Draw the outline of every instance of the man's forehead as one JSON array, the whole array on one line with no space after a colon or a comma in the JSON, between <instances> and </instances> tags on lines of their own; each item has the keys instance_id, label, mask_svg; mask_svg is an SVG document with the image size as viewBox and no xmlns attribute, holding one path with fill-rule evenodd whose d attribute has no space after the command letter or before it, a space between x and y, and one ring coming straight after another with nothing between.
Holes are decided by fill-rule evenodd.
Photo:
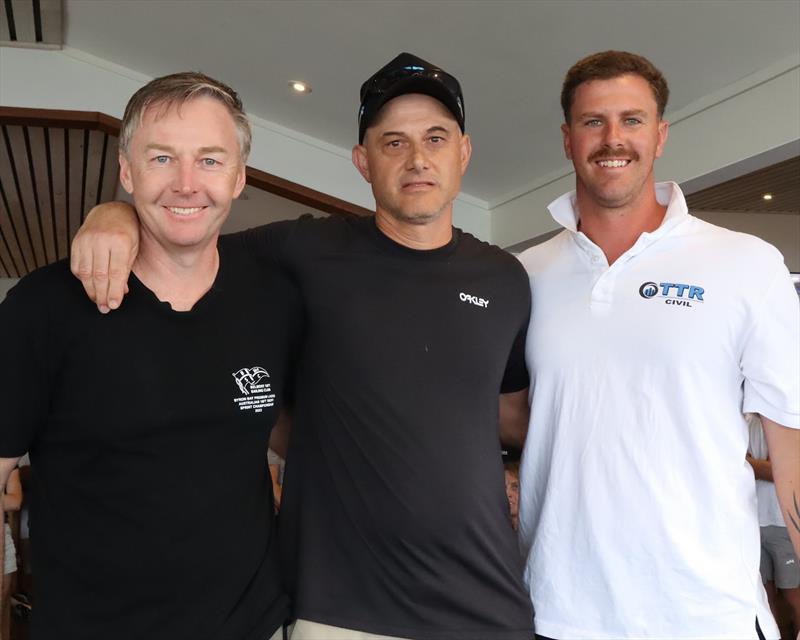
<instances>
[{"instance_id":1,"label":"man's forehead","mask_svg":"<svg viewBox=\"0 0 800 640\"><path fill-rule=\"evenodd\" d=\"M588 80L578 85L575 89L575 102L589 96L606 99L621 98L627 96L634 96L651 99L655 105L656 97L652 88L646 79L637 74L623 74L610 78L600 78Z\"/></svg>"},{"instance_id":2,"label":"man's forehead","mask_svg":"<svg viewBox=\"0 0 800 640\"><path fill-rule=\"evenodd\" d=\"M151 103L142 111L140 120L132 135L139 145L143 144L151 148L170 145L164 138L171 138L173 132L177 135L186 130L182 124L187 124L197 131L196 143L198 147L221 147L228 141L235 144L237 151L240 143L237 133L235 120L226 107L220 101L207 97L199 97L186 100L162 100ZM202 123L188 122L192 118L203 117ZM232 138L227 134L232 134Z\"/></svg>"},{"instance_id":3,"label":"man's forehead","mask_svg":"<svg viewBox=\"0 0 800 640\"><path fill-rule=\"evenodd\" d=\"M423 94L404 94L387 102L378 113L373 123L367 131L380 134L388 128L394 131L402 130L408 127L416 127L420 125L427 130L433 127L437 127L446 131L460 130L457 122L451 112L439 100Z\"/></svg>"},{"instance_id":4,"label":"man's forehead","mask_svg":"<svg viewBox=\"0 0 800 640\"><path fill-rule=\"evenodd\" d=\"M169 116L175 115L183 119L188 109L192 112L217 116L225 114L231 123L235 125L234 119L227 108L220 101L207 96L200 96L183 99L162 99L151 102L142 110L141 123L157 121Z\"/></svg>"}]
</instances>

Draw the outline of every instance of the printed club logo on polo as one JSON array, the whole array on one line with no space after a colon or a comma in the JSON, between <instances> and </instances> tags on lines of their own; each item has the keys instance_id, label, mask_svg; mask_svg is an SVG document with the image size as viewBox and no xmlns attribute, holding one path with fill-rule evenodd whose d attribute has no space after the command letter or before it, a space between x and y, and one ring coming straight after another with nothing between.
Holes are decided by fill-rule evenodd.
<instances>
[{"instance_id":1,"label":"printed club logo on polo","mask_svg":"<svg viewBox=\"0 0 800 640\"><path fill-rule=\"evenodd\" d=\"M237 386L242 395L233 399L241 411L252 411L259 414L266 408L274 407L276 394L272 392L269 373L263 367L255 366L242 368L232 374Z\"/></svg>"},{"instance_id":2,"label":"printed club logo on polo","mask_svg":"<svg viewBox=\"0 0 800 640\"><path fill-rule=\"evenodd\" d=\"M661 299L666 305L691 308L694 304L699 303L701 304L705 302L704 297L705 291L703 287L693 284L666 282L661 282L645 281L639 288L638 292L641 297L647 300Z\"/></svg>"}]
</instances>

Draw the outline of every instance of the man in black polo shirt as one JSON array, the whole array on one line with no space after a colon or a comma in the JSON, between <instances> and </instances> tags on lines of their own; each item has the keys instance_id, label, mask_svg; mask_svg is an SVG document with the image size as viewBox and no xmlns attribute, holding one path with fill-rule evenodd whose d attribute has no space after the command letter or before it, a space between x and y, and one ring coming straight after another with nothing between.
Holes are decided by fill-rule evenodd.
<instances>
[{"instance_id":1,"label":"man in black polo shirt","mask_svg":"<svg viewBox=\"0 0 800 640\"><path fill-rule=\"evenodd\" d=\"M141 244L128 285L130 292L122 309L110 316L98 314L62 261L25 276L0 307L0 329L7 337L0 372L0 406L4 407L0 441L0 477L4 482L19 457L30 449L33 469L34 575L33 636L39 640L264 640L280 636L288 613L274 531L271 484L265 459L271 427L277 418L301 315L295 288L279 274L216 237L243 185L251 133L238 96L228 87L199 73L183 73L156 79L137 92L128 104L120 138L121 183L134 197L141 224Z\"/></svg>"},{"instance_id":2,"label":"man in black polo shirt","mask_svg":"<svg viewBox=\"0 0 800 640\"><path fill-rule=\"evenodd\" d=\"M533 618L522 578L522 564L508 514L497 424L500 405L525 406L528 381L523 355L530 299L526 275L512 256L452 226L452 206L471 155L470 139L464 132L464 110L459 81L442 70L410 54L399 55L362 85L358 143L353 151L353 163L374 189L376 216L358 219L307 219L261 227L233 239L268 264L279 264L299 284L308 314L308 327L298 372L294 426L288 455L281 513L281 541L296 618L293 640L382 637L453 640L529 640ZM102 222L90 217L95 226L130 229L131 213L123 206ZM91 278L90 249L75 258L76 270ZM106 305L106 290L93 294L99 305ZM98 252L107 266L109 254L101 247Z\"/></svg>"}]
</instances>

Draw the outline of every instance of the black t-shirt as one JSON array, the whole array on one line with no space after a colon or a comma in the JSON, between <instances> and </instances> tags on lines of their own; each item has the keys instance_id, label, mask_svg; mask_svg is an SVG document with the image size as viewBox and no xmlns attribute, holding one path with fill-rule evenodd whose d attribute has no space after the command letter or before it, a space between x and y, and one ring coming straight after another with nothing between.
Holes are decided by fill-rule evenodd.
<instances>
[{"instance_id":1,"label":"black t-shirt","mask_svg":"<svg viewBox=\"0 0 800 640\"><path fill-rule=\"evenodd\" d=\"M0 404L3 408L0 457L12 457L31 451L33 484L34 637L38 640L221 640L264 640L285 620L289 604L282 585L266 454L270 429L277 418L302 317L296 290L288 280L220 242L220 268L212 289L188 312L174 312L132 275L129 293L118 312L100 315L64 262L38 270L19 282L0 307L0 331L7 337L0 374Z\"/></svg>"},{"instance_id":2,"label":"black t-shirt","mask_svg":"<svg viewBox=\"0 0 800 640\"><path fill-rule=\"evenodd\" d=\"M299 284L306 312L307 332L298 372L294 425L287 462L279 530L297 617L373 633L419 639L486 640L531 639L533 612L522 580L523 564L509 518L497 425L499 393L523 389L529 384L524 362L524 342L530 306L530 290L524 269L512 256L455 228L452 242L438 250L416 251L395 243L378 230L373 219L304 219L245 232L241 237L254 253L281 264Z\"/></svg>"}]
</instances>

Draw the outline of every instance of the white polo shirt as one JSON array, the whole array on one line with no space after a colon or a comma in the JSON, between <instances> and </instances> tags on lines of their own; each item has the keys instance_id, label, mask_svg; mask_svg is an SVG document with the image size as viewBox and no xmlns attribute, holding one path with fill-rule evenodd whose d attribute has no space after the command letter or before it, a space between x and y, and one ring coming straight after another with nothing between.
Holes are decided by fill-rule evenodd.
<instances>
[{"instance_id":1,"label":"white polo shirt","mask_svg":"<svg viewBox=\"0 0 800 640\"><path fill-rule=\"evenodd\" d=\"M742 412L758 412L783 425L800 429L800 304L779 251L755 237L717 227L689 215L682 193L675 183L659 183L656 198L669 207L660 228L644 235L610 267L601 249L577 229L573 192L550 204L551 215L567 230L520 255L530 277L533 297L526 356L531 378L531 422L521 466L520 530L538 634L560 639L679 638L756 638L756 615L766 636L778 638L759 576L759 536L753 472L745 460L749 435Z\"/></svg>"}]
</instances>

